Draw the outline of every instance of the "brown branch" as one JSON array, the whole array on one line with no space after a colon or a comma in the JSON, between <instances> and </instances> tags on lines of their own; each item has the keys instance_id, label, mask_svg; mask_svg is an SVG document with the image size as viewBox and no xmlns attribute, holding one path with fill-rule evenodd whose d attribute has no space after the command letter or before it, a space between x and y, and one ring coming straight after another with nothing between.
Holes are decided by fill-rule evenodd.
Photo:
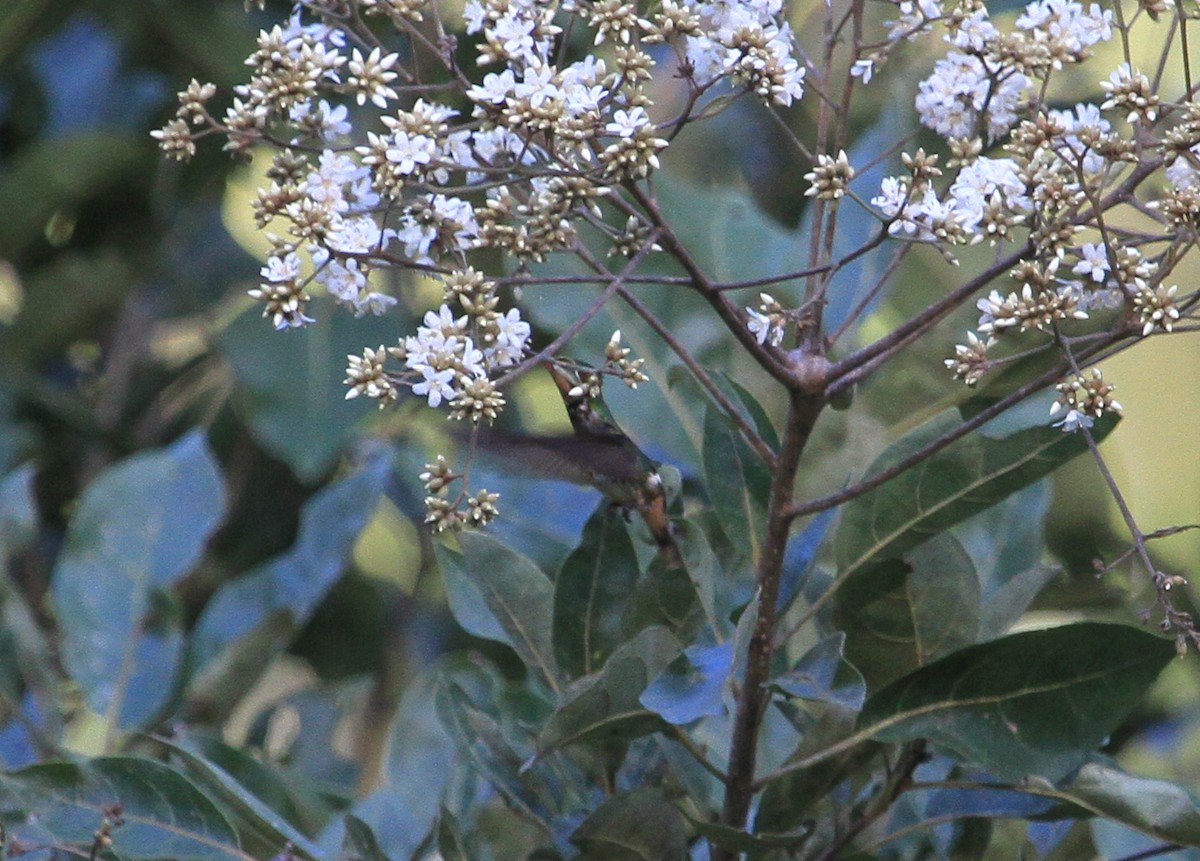
<instances>
[{"instance_id":1,"label":"brown branch","mask_svg":"<svg viewBox=\"0 0 1200 861\"><path fill-rule=\"evenodd\" d=\"M757 574L758 617L748 646L745 670L741 682L732 732L726 789L721 822L732 828L744 828L755 789L755 762L761 722L771 697L765 687L774 653L777 600L791 519L788 515L799 461L824 403L820 396L799 394L793 390L790 397L788 415L777 465L773 473L767 522ZM713 854L714 861L731 861L732 857L726 850L716 849Z\"/></svg>"}]
</instances>

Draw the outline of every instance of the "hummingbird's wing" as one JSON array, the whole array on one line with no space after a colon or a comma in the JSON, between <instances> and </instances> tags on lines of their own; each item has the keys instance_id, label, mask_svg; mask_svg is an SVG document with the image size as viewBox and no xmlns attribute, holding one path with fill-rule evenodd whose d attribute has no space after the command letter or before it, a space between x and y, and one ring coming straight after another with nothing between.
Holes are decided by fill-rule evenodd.
<instances>
[{"instance_id":1,"label":"hummingbird's wing","mask_svg":"<svg viewBox=\"0 0 1200 861\"><path fill-rule=\"evenodd\" d=\"M611 437L550 436L518 434L490 430L479 435L479 450L484 457L494 456L516 471L529 476L566 481L584 485L594 485L603 480L620 483L639 483L645 480L644 469L638 458L645 457L626 439Z\"/></svg>"}]
</instances>

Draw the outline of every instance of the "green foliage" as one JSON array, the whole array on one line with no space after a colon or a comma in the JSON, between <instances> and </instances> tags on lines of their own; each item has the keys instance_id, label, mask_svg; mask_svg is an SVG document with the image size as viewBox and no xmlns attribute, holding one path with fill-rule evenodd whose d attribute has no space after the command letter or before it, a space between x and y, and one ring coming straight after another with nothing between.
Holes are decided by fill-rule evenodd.
<instances>
[{"instance_id":1,"label":"green foliage","mask_svg":"<svg viewBox=\"0 0 1200 861\"><path fill-rule=\"evenodd\" d=\"M569 347L593 361L617 327L653 380L636 391L608 391L615 417L661 467L680 565L661 551L638 516L587 493L551 496L520 478L500 478L502 512L547 540L514 540L506 529L435 536L421 529L426 428L410 414L372 428L373 404L344 400L344 355L395 342L408 319L354 319L314 300L315 326L282 335L235 302L259 267L225 232L218 193L236 165L222 156L184 168L160 165L140 123L50 130L52 87L13 46L52 34L78 4L48 2L43 24L0 13L1 84L17 103L5 117L0 256L20 273L22 301L0 336L0 736L0 813L4 853L133 859L592 860L683 861L726 850L753 859L1090 859L1109 829L1200 850L1200 810L1188 788L1129 754L1151 724L1181 752L1189 747L1178 715L1157 713L1146 697L1176 648L1132 624L1138 603L1090 581L1068 580L1045 550L1055 473L1088 448L1079 436L1019 419L975 429L876 487L791 527L773 608L759 590L777 463L766 463L712 389L777 453L786 401L664 255L650 257L636 295L709 376L702 384L637 312L616 302L600 309ZM185 56L202 43L213 80L237 81L257 24L216 1L154 6L120 0L84 22L123 56L118 91L133 100L135 71L163 91L140 108L153 113L195 73ZM667 169L652 184L657 206L696 265L715 278L760 279L805 268L812 209L793 231L768 218L738 186L702 187ZM962 427L959 411L920 421L918 400L864 385L846 419L824 415L804 454L799 484L833 492L882 473ZM914 279L905 296L867 292L887 261L876 249L837 271L826 326L873 321L854 309L864 302L887 320L902 304L937 300L945 286ZM722 824L735 718L750 697L762 698L748 825ZM597 287L553 284L523 288L544 342L592 307ZM859 209L836 240L838 254L854 251L879 225ZM988 397L1010 392L1049 365L1039 356L1014 364ZM595 274L554 258L529 268L543 274ZM804 284L794 277L762 288L798 301ZM749 656L765 654L763 684L747 684ZM861 140L870 151L895 119L888 113ZM883 447L884 429L901 418L911 430ZM1106 417L1092 431L1099 442L1117 425Z\"/></svg>"}]
</instances>

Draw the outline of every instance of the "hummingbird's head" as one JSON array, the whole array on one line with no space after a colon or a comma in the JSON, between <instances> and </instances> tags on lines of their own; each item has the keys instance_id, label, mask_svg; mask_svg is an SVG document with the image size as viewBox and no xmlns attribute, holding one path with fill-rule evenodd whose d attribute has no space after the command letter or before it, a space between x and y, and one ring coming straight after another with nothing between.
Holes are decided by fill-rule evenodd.
<instances>
[{"instance_id":1,"label":"hummingbird's head","mask_svg":"<svg viewBox=\"0 0 1200 861\"><path fill-rule=\"evenodd\" d=\"M602 377L593 367L581 362L560 358L543 361L543 363L559 390L573 428L578 433L598 435L621 435L620 431L613 420L602 397Z\"/></svg>"}]
</instances>

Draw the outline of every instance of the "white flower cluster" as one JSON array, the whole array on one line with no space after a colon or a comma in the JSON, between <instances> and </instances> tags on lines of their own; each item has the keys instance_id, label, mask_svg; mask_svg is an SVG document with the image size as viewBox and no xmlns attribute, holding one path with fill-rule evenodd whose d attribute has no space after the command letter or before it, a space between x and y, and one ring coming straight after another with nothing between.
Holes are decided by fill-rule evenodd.
<instances>
[{"instance_id":1,"label":"white flower cluster","mask_svg":"<svg viewBox=\"0 0 1200 861\"><path fill-rule=\"evenodd\" d=\"M921 241L982 241L986 238L995 238L996 232L1021 222L1034 208L1014 159L979 157L963 168L942 197L930 183L921 183L918 191L914 191L914 183L907 177L887 177L882 181L880 193L870 201L889 221L889 232Z\"/></svg>"},{"instance_id":2,"label":"white flower cluster","mask_svg":"<svg viewBox=\"0 0 1200 861\"><path fill-rule=\"evenodd\" d=\"M968 16L951 19L952 28L945 38L955 49L937 63L932 74L921 83L915 105L922 123L947 139L985 135L993 141L1008 132L1018 120L1021 101L1036 79L1043 79L1051 71L1086 58L1091 47L1112 37L1111 12L1093 4L1087 8L1075 0L1040 0L1029 4L1017 19L1012 33L1001 33L988 18L987 9L981 7Z\"/></svg>"},{"instance_id":3,"label":"white flower cluster","mask_svg":"<svg viewBox=\"0 0 1200 861\"><path fill-rule=\"evenodd\" d=\"M436 46L419 36L415 24L423 20L421 0L383 3L352 1L361 17L387 16L409 50L391 50L353 16L325 14L323 4L300 4L287 22L262 33L246 64L252 70L220 120L206 108L217 88L195 82L181 95L178 117L155 134L166 151L181 160L195 152L195 140L209 133L224 134L228 151L246 154L264 142L276 151L254 205L256 221L275 244L252 294L279 330L310 324L309 291L318 288L357 315L386 313L397 301L372 273L395 266L424 269L444 278L445 300L413 335L349 358L348 398L365 394L388 404L406 387L435 407L448 403L457 418L491 419L504 402L490 382L525 353L530 330L515 307L501 312L496 286L467 266L472 252L496 248L523 263L574 245L577 221L585 219L611 234L614 249L633 257L638 236L649 237L649 224L617 206L623 229L608 229L601 204L620 195L613 187L648 175L667 143L652 117L646 85L658 60L642 47L665 42L700 91L723 80L782 106L801 97L805 70L798 60L780 0L665 0L654 13L639 18L636 4L611 0L466 0L460 26L475 47L475 58L458 58L452 39ZM595 44L613 44L610 56L564 61L562 11L593 30ZM471 106L467 114L434 96L438 87L423 85L400 57L424 49L444 65L444 92ZM465 74L472 64L484 70L476 79ZM389 359L404 363L400 371L384 368Z\"/></svg>"},{"instance_id":4,"label":"white flower cluster","mask_svg":"<svg viewBox=\"0 0 1200 861\"><path fill-rule=\"evenodd\" d=\"M793 37L789 24L779 22L783 0L747 0L732 2L684 3L698 22L696 29L684 38L684 54L701 87L723 77L732 76L734 80L747 82L759 95L785 107L802 97L805 68L794 58Z\"/></svg>"}]
</instances>

